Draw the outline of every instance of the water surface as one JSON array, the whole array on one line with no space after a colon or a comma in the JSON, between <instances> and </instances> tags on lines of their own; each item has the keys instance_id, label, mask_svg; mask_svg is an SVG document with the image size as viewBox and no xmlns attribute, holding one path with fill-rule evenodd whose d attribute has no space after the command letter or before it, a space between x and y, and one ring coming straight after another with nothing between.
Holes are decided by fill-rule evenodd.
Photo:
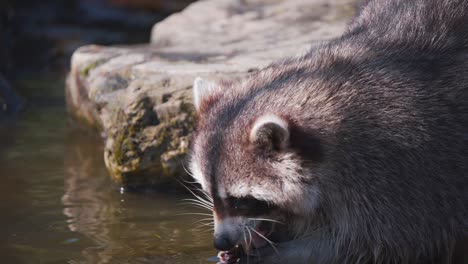
<instances>
[{"instance_id":1,"label":"water surface","mask_svg":"<svg viewBox=\"0 0 468 264\"><path fill-rule=\"evenodd\" d=\"M188 197L177 192L154 192L136 193L120 192L119 188L111 183L103 163L101 141L96 137L70 127L67 122L65 106L63 102L63 81L59 79L45 81L41 79L23 82L22 92L28 96L28 107L16 120L0 124L0 263L29 263L34 264L51 263L169 263L173 264L192 263L210 263L206 260L215 254L211 245L211 233L206 226L199 230L192 230L198 225L193 223L206 216L180 215L189 212L206 213L195 209L181 205L181 199Z\"/></svg>"}]
</instances>

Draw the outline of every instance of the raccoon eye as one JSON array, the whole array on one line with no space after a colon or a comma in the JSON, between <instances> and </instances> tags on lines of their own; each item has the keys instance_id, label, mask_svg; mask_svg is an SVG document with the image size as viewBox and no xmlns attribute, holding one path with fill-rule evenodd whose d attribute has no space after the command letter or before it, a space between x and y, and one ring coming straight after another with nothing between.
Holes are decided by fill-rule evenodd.
<instances>
[{"instance_id":1,"label":"raccoon eye","mask_svg":"<svg viewBox=\"0 0 468 264\"><path fill-rule=\"evenodd\" d=\"M267 202L256 199L252 197L239 197L241 198L234 197L230 197L232 198L228 198L228 203L230 207L234 209L237 213L244 215L259 215L264 214L271 210L272 208Z\"/></svg>"},{"instance_id":2,"label":"raccoon eye","mask_svg":"<svg viewBox=\"0 0 468 264\"><path fill-rule=\"evenodd\" d=\"M253 206L255 202L254 199L245 197L241 197L243 198L234 198L233 201L232 205L234 209L239 210L244 210L249 208Z\"/></svg>"}]
</instances>

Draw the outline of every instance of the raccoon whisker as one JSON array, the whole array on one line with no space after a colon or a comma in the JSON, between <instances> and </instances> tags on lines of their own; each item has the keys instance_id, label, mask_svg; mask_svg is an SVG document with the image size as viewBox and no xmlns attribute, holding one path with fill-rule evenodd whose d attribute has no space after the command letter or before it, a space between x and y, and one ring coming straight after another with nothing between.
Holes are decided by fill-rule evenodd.
<instances>
[{"instance_id":1,"label":"raccoon whisker","mask_svg":"<svg viewBox=\"0 0 468 264\"><path fill-rule=\"evenodd\" d=\"M247 254L248 250L246 249L247 245L247 239L245 229L246 229L244 225L242 233L243 235L245 246L243 248L245 253L246 252Z\"/></svg>"},{"instance_id":2,"label":"raccoon whisker","mask_svg":"<svg viewBox=\"0 0 468 264\"><path fill-rule=\"evenodd\" d=\"M213 202L209 200L207 200L202 197L198 195L196 195L194 194L197 199L198 200L202 202L206 203L210 205L213 205ZM205 195L206 197L206 194Z\"/></svg>"},{"instance_id":3,"label":"raccoon whisker","mask_svg":"<svg viewBox=\"0 0 468 264\"><path fill-rule=\"evenodd\" d=\"M204 228L209 228L208 231L214 230L214 226L212 225L204 224L206 225L199 225L194 227L188 230L193 231L202 231L206 229Z\"/></svg>"},{"instance_id":4,"label":"raccoon whisker","mask_svg":"<svg viewBox=\"0 0 468 264\"><path fill-rule=\"evenodd\" d=\"M209 192L207 192L201 188L193 186L195 187L192 188L194 188L205 196L206 200L204 200L212 203L213 203L213 199L212 198L208 193Z\"/></svg>"},{"instance_id":5,"label":"raccoon whisker","mask_svg":"<svg viewBox=\"0 0 468 264\"><path fill-rule=\"evenodd\" d=\"M201 192L205 197L208 200L205 200L205 201L213 203L213 200L207 192L201 188L197 187L198 183L197 181L190 182L192 181L184 180L180 180L179 182L193 194L196 196L190 189L190 188L183 183L184 182L193 186L191 187ZM187 173L188 174L193 177L193 174L188 170L187 169L183 163L181 163L183 168ZM202 200L204 200L203 198Z\"/></svg>"},{"instance_id":6,"label":"raccoon whisker","mask_svg":"<svg viewBox=\"0 0 468 264\"><path fill-rule=\"evenodd\" d=\"M187 184L191 185L190 186L190 188L197 189L198 191L199 187L199 183L196 180L192 181L187 180L183 179L180 179L179 182L184 185Z\"/></svg>"},{"instance_id":7,"label":"raccoon whisker","mask_svg":"<svg viewBox=\"0 0 468 264\"><path fill-rule=\"evenodd\" d=\"M181 203L182 205L186 205L193 206L198 208L207 209L209 211L213 211L213 208L206 205L192 202L188 203Z\"/></svg>"},{"instance_id":8,"label":"raccoon whisker","mask_svg":"<svg viewBox=\"0 0 468 264\"><path fill-rule=\"evenodd\" d=\"M213 204L206 201L199 200L195 199L182 199L182 201L189 201L198 203L208 206L213 207Z\"/></svg>"},{"instance_id":9,"label":"raccoon whisker","mask_svg":"<svg viewBox=\"0 0 468 264\"><path fill-rule=\"evenodd\" d=\"M180 214L177 214L177 216L192 215L197 215L208 216L212 217L212 216L211 214L199 213L184 213Z\"/></svg>"},{"instance_id":10,"label":"raccoon whisker","mask_svg":"<svg viewBox=\"0 0 468 264\"><path fill-rule=\"evenodd\" d=\"M200 219L192 223L193 224L195 224L206 221L209 221L213 223L213 218L202 218L204 219Z\"/></svg>"},{"instance_id":11,"label":"raccoon whisker","mask_svg":"<svg viewBox=\"0 0 468 264\"><path fill-rule=\"evenodd\" d=\"M201 231L199 232L203 233L210 232L214 230L214 228L209 228L209 229Z\"/></svg>"},{"instance_id":12,"label":"raccoon whisker","mask_svg":"<svg viewBox=\"0 0 468 264\"><path fill-rule=\"evenodd\" d=\"M276 223L284 225L285 223L280 221L266 218L248 218L249 220L253 220L264 221Z\"/></svg>"},{"instance_id":13,"label":"raccoon whisker","mask_svg":"<svg viewBox=\"0 0 468 264\"><path fill-rule=\"evenodd\" d=\"M203 223L205 224L200 224L195 228L199 228L209 226L213 227L215 225L212 223Z\"/></svg>"},{"instance_id":14,"label":"raccoon whisker","mask_svg":"<svg viewBox=\"0 0 468 264\"><path fill-rule=\"evenodd\" d=\"M209 200L207 200L202 197L198 195L193 192L191 193L198 199L196 200L202 201L209 204L213 204L213 202ZM208 195L202 192L206 197Z\"/></svg>"},{"instance_id":15,"label":"raccoon whisker","mask_svg":"<svg viewBox=\"0 0 468 264\"><path fill-rule=\"evenodd\" d=\"M191 229L188 230L195 231L202 231L206 232L209 231L214 230L214 223L210 222L208 223L200 223L196 225L196 226ZM207 230L202 230L206 228L205 227L209 227L209 229ZM195 223L194 224L195 226Z\"/></svg>"},{"instance_id":16,"label":"raccoon whisker","mask_svg":"<svg viewBox=\"0 0 468 264\"><path fill-rule=\"evenodd\" d=\"M207 200L203 199L202 197L198 195L186 185L183 182L179 181L180 184L185 188L194 196L199 200L202 201L209 203L211 202L211 204L213 203L211 197L209 197L207 193L205 191L201 190L201 194L202 193L209 199Z\"/></svg>"},{"instance_id":17,"label":"raccoon whisker","mask_svg":"<svg viewBox=\"0 0 468 264\"><path fill-rule=\"evenodd\" d=\"M212 205L212 203L208 201L201 199L203 200L198 199L188 198L184 199L181 200L183 201L191 201L200 202L204 203L208 205Z\"/></svg>"},{"instance_id":18,"label":"raccoon whisker","mask_svg":"<svg viewBox=\"0 0 468 264\"><path fill-rule=\"evenodd\" d=\"M197 181L190 181L182 179L183 180L179 180L181 181L187 184L193 185L192 186L194 189L195 187L198 183Z\"/></svg>"},{"instance_id":19,"label":"raccoon whisker","mask_svg":"<svg viewBox=\"0 0 468 264\"><path fill-rule=\"evenodd\" d=\"M209 227L213 228L215 226L211 223L207 223L203 224L200 224L194 227L194 229L200 229L204 227Z\"/></svg>"},{"instance_id":20,"label":"raccoon whisker","mask_svg":"<svg viewBox=\"0 0 468 264\"><path fill-rule=\"evenodd\" d=\"M247 226L247 228L251 229L253 231L267 242L269 243L271 247L275 250L275 251L278 255L279 253L276 247L272 241L267 238L259 232L252 228Z\"/></svg>"},{"instance_id":21,"label":"raccoon whisker","mask_svg":"<svg viewBox=\"0 0 468 264\"><path fill-rule=\"evenodd\" d=\"M180 184L182 184L185 188L189 187L188 188L194 189L198 191L205 191L199 187L199 183L196 181L190 181L183 179L179 180L178 180ZM186 185L185 184L191 185L190 186L190 187Z\"/></svg>"},{"instance_id":22,"label":"raccoon whisker","mask_svg":"<svg viewBox=\"0 0 468 264\"><path fill-rule=\"evenodd\" d=\"M206 201L195 199L184 199L181 201L189 201L194 202L205 205L210 207L214 207L212 206L214 205Z\"/></svg>"},{"instance_id":23,"label":"raccoon whisker","mask_svg":"<svg viewBox=\"0 0 468 264\"><path fill-rule=\"evenodd\" d=\"M246 231L246 227L244 225L243 230L243 232L242 232L244 240L245 246L243 246L243 248L244 252L247 257L247 264L249 264L249 252L250 248L251 247L247 248L247 239L245 229Z\"/></svg>"},{"instance_id":24,"label":"raccoon whisker","mask_svg":"<svg viewBox=\"0 0 468 264\"><path fill-rule=\"evenodd\" d=\"M181 203L181 205L185 205L193 207L202 209L210 211L212 211L212 209L203 205L191 203Z\"/></svg>"},{"instance_id":25,"label":"raccoon whisker","mask_svg":"<svg viewBox=\"0 0 468 264\"><path fill-rule=\"evenodd\" d=\"M183 179L176 179L176 181L178 181L182 186L190 191L190 189L185 183L193 185L195 184L193 181L193 183Z\"/></svg>"},{"instance_id":26,"label":"raccoon whisker","mask_svg":"<svg viewBox=\"0 0 468 264\"><path fill-rule=\"evenodd\" d=\"M202 197L198 196L196 197L195 197L198 202L201 202L206 204L210 206L213 206L213 202L212 200L208 200ZM207 194L203 194L207 197L208 197Z\"/></svg>"},{"instance_id":27,"label":"raccoon whisker","mask_svg":"<svg viewBox=\"0 0 468 264\"><path fill-rule=\"evenodd\" d=\"M213 204L213 198L204 190L199 188L199 191L204 195L208 202L211 202L209 203Z\"/></svg>"},{"instance_id":28,"label":"raccoon whisker","mask_svg":"<svg viewBox=\"0 0 468 264\"><path fill-rule=\"evenodd\" d=\"M204 206L193 204L188 204L184 203L186 204L181 204L187 206L194 208L197 208L202 210L212 212L212 209L204 207Z\"/></svg>"},{"instance_id":29,"label":"raccoon whisker","mask_svg":"<svg viewBox=\"0 0 468 264\"><path fill-rule=\"evenodd\" d=\"M248 250L250 250L252 241L252 235L250 231L248 226L245 226L245 227L249 234L249 237Z\"/></svg>"},{"instance_id":30,"label":"raccoon whisker","mask_svg":"<svg viewBox=\"0 0 468 264\"><path fill-rule=\"evenodd\" d=\"M208 227L214 227L214 223L210 222L198 222L200 223L195 223L193 224L195 228Z\"/></svg>"},{"instance_id":31,"label":"raccoon whisker","mask_svg":"<svg viewBox=\"0 0 468 264\"><path fill-rule=\"evenodd\" d=\"M200 227L201 226L214 225L214 222L210 221L212 222L205 223L199 222Z\"/></svg>"},{"instance_id":32,"label":"raccoon whisker","mask_svg":"<svg viewBox=\"0 0 468 264\"><path fill-rule=\"evenodd\" d=\"M182 167L187 174L193 177L193 173L188 170L185 165L184 162L180 162L182 166ZM186 182L190 183L187 181L186 181ZM196 183L195 181L194 183Z\"/></svg>"},{"instance_id":33,"label":"raccoon whisker","mask_svg":"<svg viewBox=\"0 0 468 264\"><path fill-rule=\"evenodd\" d=\"M212 207L212 205L204 203L205 202L201 202L197 200L194 199L192 200L185 199L187 200L183 200L181 201L191 202L206 206L211 207Z\"/></svg>"},{"instance_id":34,"label":"raccoon whisker","mask_svg":"<svg viewBox=\"0 0 468 264\"><path fill-rule=\"evenodd\" d=\"M188 229L191 231L198 231L196 232L201 231L200 229L203 227L195 226L195 227Z\"/></svg>"}]
</instances>

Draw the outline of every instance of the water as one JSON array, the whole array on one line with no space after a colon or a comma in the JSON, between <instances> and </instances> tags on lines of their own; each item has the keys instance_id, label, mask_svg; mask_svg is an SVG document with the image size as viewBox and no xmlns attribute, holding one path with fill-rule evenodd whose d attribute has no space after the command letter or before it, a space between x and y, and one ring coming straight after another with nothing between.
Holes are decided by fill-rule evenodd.
<instances>
[{"instance_id":1,"label":"water","mask_svg":"<svg viewBox=\"0 0 468 264\"><path fill-rule=\"evenodd\" d=\"M102 147L99 139L70 127L67 123L65 106L63 102L63 79L51 80L36 80L23 83L22 92L29 96L29 107L13 122L0 126L0 263L32 263L36 264L49 263L68 263L72 264L85 263L211 263L206 260L216 254L211 245L211 232L205 228L201 230L193 230L195 221L205 216L179 215L188 212L205 212L192 208L181 206L181 200L187 196L176 192L158 192L139 194L122 192L110 182L102 157Z\"/></svg>"}]
</instances>

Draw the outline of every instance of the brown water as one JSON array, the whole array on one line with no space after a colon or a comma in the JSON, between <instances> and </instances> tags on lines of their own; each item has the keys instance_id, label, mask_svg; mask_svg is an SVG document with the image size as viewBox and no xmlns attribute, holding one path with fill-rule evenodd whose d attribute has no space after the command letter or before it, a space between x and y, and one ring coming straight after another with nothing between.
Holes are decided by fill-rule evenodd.
<instances>
[{"instance_id":1,"label":"brown water","mask_svg":"<svg viewBox=\"0 0 468 264\"><path fill-rule=\"evenodd\" d=\"M85 263L213 263L206 260L215 254L211 245L211 232L205 228L201 230L193 230L195 221L205 216L179 215L188 212L202 212L180 205L181 201L185 196L175 192L160 192L132 193L122 192L110 182L103 161L100 140L70 128L67 124L65 106L63 102L63 81L49 82L38 81L24 84L23 90L29 97L29 107L15 121L0 126L0 263L68 263L72 264ZM45 88L49 89L47 97L42 95Z\"/></svg>"}]
</instances>

